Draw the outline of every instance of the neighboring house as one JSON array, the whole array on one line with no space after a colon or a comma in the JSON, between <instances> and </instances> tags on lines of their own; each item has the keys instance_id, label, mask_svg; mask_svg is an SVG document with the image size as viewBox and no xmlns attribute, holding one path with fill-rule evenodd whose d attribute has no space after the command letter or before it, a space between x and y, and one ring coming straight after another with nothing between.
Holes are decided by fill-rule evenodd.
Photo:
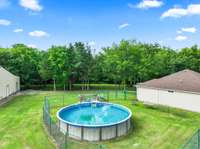
<instances>
[{"instance_id":1,"label":"neighboring house","mask_svg":"<svg viewBox=\"0 0 200 149\"><path fill-rule=\"evenodd\" d=\"M20 90L20 78L16 76L4 69L4 68L0 66L0 100L4 98L9 96L10 95L15 93Z\"/></svg>"},{"instance_id":2,"label":"neighboring house","mask_svg":"<svg viewBox=\"0 0 200 149\"><path fill-rule=\"evenodd\" d=\"M197 112L200 112L200 73L195 72L190 70L184 70L179 72L163 77L159 79L155 79L142 83L140 83L136 85L137 91L137 96L138 100L148 103L163 105L184 109Z\"/></svg>"}]
</instances>

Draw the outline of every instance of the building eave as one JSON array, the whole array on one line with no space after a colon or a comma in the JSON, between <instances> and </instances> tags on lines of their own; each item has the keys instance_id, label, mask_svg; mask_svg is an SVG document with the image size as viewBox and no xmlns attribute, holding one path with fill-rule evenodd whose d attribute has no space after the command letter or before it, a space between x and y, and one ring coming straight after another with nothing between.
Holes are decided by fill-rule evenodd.
<instances>
[{"instance_id":1,"label":"building eave","mask_svg":"<svg viewBox=\"0 0 200 149\"><path fill-rule=\"evenodd\" d=\"M166 88L159 88L153 87L142 85L138 85L140 84L134 86L137 88L141 88L154 89L158 90L171 91L183 93L187 93L200 95L200 92L187 91L183 90L172 89L168 88L170 89Z\"/></svg>"}]
</instances>

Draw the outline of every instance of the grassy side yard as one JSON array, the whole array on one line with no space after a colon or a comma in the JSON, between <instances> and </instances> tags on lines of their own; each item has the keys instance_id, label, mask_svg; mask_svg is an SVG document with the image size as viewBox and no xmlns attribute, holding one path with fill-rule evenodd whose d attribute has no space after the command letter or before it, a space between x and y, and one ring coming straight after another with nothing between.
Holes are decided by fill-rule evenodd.
<instances>
[{"instance_id":1,"label":"grassy side yard","mask_svg":"<svg viewBox=\"0 0 200 149\"><path fill-rule=\"evenodd\" d=\"M114 97L114 93L110 97L112 102L124 105L130 108L133 114L134 128L128 135L114 140L102 142L110 149L119 149L123 148L128 149L144 149L148 148L152 149L157 148L164 149L173 148L173 149L180 148L184 144L186 140L192 136L192 135L200 125L200 114L178 110L170 109L170 113L166 110L149 107L144 107L142 104L132 105L132 100L134 97L129 96L127 100L111 98ZM55 95L64 95L64 101L65 105L74 103L78 101L78 97L77 97L80 92L75 91L71 92L40 92L16 97L11 101L5 105L0 108L0 149L50 149L55 147L51 141L47 136L43 128L42 115L42 108L44 96ZM87 144L87 141L82 143L77 143L73 148L82 148L82 144ZM51 110L56 120L55 114L58 108ZM56 100L52 99L52 104L55 104ZM53 98L57 98L56 96Z\"/></svg>"}]
</instances>

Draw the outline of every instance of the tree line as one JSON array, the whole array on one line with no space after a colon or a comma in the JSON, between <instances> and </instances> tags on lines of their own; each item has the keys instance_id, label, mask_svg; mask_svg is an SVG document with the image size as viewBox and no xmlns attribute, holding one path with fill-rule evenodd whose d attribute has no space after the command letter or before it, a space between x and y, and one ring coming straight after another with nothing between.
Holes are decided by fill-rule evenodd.
<instances>
[{"instance_id":1,"label":"tree line","mask_svg":"<svg viewBox=\"0 0 200 149\"><path fill-rule=\"evenodd\" d=\"M104 83L127 84L131 86L139 82L161 77L187 68L195 71L200 72L200 48L195 45L188 48L184 48L180 50L176 50L156 44L148 44L135 41L123 40L118 44L114 44L110 47L102 48L101 52L97 54L92 53L91 47L81 42L77 42L73 44L69 44L68 46L53 46L48 49L49 50L43 51L36 48L31 48L23 44L16 44L9 48L0 48L0 65L14 74L20 77L21 84L26 86L36 84L53 84L55 91L57 84L62 84L64 89L71 89L74 83L88 84L93 83ZM90 86L83 86L87 88Z\"/></svg>"}]
</instances>

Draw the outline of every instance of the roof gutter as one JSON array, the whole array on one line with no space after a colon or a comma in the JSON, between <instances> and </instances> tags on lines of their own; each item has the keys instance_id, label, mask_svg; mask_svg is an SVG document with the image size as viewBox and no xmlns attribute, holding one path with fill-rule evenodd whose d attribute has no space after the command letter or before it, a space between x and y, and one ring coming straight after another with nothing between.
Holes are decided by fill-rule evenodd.
<instances>
[{"instance_id":1,"label":"roof gutter","mask_svg":"<svg viewBox=\"0 0 200 149\"><path fill-rule=\"evenodd\" d=\"M184 93L187 93L200 95L200 92L196 92L181 90L171 89L163 88L149 87L150 86L140 85L139 84L134 86L137 88L143 88L154 89L159 90L172 91Z\"/></svg>"}]
</instances>

